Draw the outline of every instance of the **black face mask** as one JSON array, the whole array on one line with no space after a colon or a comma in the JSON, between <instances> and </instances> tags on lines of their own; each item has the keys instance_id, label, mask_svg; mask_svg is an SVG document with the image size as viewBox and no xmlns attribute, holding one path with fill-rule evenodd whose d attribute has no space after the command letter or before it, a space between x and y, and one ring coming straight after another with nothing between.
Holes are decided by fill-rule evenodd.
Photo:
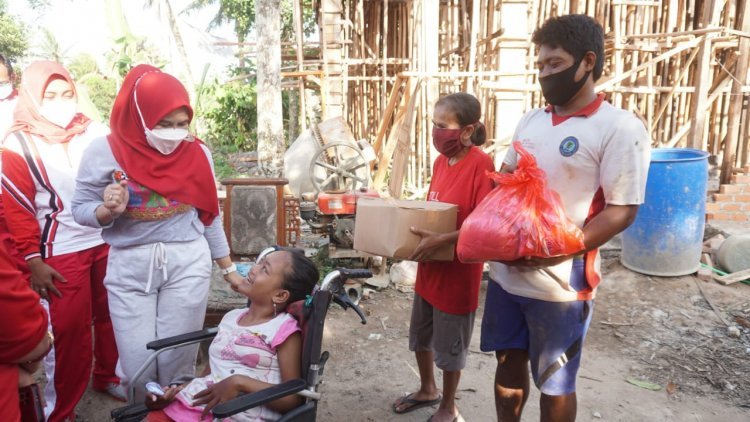
<instances>
[{"instance_id":1,"label":"black face mask","mask_svg":"<svg viewBox=\"0 0 750 422\"><path fill-rule=\"evenodd\" d=\"M575 75L582 62L583 56L570 67L560 72L539 78L539 82L541 86L543 95L549 104L557 106L562 106L568 103L580 90L587 81L591 71L586 72L584 76L579 81L575 82Z\"/></svg>"}]
</instances>

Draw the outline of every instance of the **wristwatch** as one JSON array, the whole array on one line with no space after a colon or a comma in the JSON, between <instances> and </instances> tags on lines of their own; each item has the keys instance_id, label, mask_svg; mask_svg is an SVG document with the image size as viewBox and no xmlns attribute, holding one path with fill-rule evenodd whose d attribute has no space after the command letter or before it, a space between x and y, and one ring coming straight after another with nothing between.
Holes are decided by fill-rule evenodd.
<instances>
[{"instance_id":1,"label":"wristwatch","mask_svg":"<svg viewBox=\"0 0 750 422\"><path fill-rule=\"evenodd\" d=\"M225 268L221 269L221 274L224 276L237 271L237 268L235 264L233 262L230 266Z\"/></svg>"}]
</instances>

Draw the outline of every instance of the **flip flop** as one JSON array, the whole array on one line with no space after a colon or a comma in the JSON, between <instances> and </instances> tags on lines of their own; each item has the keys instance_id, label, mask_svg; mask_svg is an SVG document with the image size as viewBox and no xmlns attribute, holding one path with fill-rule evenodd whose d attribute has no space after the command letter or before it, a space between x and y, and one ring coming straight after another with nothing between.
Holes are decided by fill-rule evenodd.
<instances>
[{"instance_id":1,"label":"flip flop","mask_svg":"<svg viewBox=\"0 0 750 422\"><path fill-rule=\"evenodd\" d=\"M459 415L455 416L453 420L450 422L459 422L459 418L461 417L460 413ZM433 416L430 416L427 421L428 422L432 422L433 420ZM462 418L461 420L463 420Z\"/></svg>"},{"instance_id":2,"label":"flip flop","mask_svg":"<svg viewBox=\"0 0 750 422\"><path fill-rule=\"evenodd\" d=\"M435 405L440 403L442 399L442 395L439 395L436 399L430 400L417 400L410 397L415 393L408 393L395 402L392 407L394 412L398 414L404 414L421 408ZM398 408L405 404L408 406L400 411Z\"/></svg>"}]
</instances>

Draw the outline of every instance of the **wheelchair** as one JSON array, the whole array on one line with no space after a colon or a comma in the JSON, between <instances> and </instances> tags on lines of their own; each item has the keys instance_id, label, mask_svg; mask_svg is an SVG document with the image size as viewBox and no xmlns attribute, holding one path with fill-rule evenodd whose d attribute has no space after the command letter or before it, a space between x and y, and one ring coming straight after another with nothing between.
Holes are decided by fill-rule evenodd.
<instances>
[{"instance_id":1,"label":"wheelchair","mask_svg":"<svg viewBox=\"0 0 750 422\"><path fill-rule=\"evenodd\" d=\"M302 331L302 368L301 378L287 381L256 393L241 395L234 399L216 406L211 412L214 419L222 419L265 404L286 396L296 394L306 398L304 403L284 414L278 422L316 422L317 406L322 396L318 390L329 355L328 351L322 351L322 342L325 319L331 302L335 302L345 310L352 308L360 318L362 324L366 324L366 317L360 308L350 298L344 287L344 283L351 278L366 278L373 277L371 271L364 269L347 269L341 268L331 272L325 276L320 286L314 293L311 301L299 301L289 304L286 311L298 320ZM162 352L214 339L219 327L213 327L202 330L153 341L145 346L153 352L136 373L128 386L128 395L129 405L115 409L111 413L112 420L118 422L134 422L143 420L149 411L144 404L135 404L134 399L136 386L146 384L139 379ZM262 251L256 262L269 253L279 249L275 247Z\"/></svg>"}]
</instances>

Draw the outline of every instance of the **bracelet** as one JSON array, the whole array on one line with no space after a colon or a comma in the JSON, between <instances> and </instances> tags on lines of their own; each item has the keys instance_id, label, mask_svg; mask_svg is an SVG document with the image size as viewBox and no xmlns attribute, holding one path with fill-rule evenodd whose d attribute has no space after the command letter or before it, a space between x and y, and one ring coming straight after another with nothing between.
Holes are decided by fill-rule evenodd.
<instances>
[{"instance_id":1,"label":"bracelet","mask_svg":"<svg viewBox=\"0 0 750 422\"><path fill-rule=\"evenodd\" d=\"M221 269L221 274L224 276L237 271L237 268L235 264L233 262L230 266L225 268Z\"/></svg>"}]
</instances>

